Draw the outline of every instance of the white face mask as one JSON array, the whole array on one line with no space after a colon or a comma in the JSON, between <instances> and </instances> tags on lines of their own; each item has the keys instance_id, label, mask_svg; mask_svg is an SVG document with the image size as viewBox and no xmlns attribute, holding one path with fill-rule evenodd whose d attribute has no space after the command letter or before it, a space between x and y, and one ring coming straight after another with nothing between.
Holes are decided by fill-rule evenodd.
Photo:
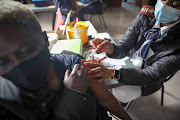
<instances>
[{"instance_id":1,"label":"white face mask","mask_svg":"<svg viewBox=\"0 0 180 120\"><path fill-rule=\"evenodd\" d=\"M180 15L180 10L174 8L163 4L164 3L160 0L158 0L155 7L155 19L161 23L167 23L177 21Z\"/></svg>"}]
</instances>

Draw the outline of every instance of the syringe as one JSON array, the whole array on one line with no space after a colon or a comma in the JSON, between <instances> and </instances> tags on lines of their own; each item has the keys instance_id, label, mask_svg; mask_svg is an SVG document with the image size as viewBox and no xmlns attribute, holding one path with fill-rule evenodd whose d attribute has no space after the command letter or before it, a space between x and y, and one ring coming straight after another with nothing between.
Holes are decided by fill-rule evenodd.
<instances>
[{"instance_id":1,"label":"syringe","mask_svg":"<svg viewBox=\"0 0 180 120\"><path fill-rule=\"evenodd\" d=\"M88 60L93 58L94 55L98 49L97 46L95 50L94 48L91 54L90 54L86 61L88 61Z\"/></svg>"}]
</instances>

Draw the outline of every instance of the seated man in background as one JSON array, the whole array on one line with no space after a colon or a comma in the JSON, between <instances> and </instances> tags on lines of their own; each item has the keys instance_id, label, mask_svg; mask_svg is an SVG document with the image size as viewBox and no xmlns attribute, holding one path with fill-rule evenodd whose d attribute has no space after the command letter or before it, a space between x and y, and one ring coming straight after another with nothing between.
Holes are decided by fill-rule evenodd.
<instances>
[{"instance_id":1,"label":"seated man in background","mask_svg":"<svg viewBox=\"0 0 180 120\"><path fill-rule=\"evenodd\" d=\"M85 21L85 17L84 19L85 14L95 14L100 11L101 7L101 3L100 0L88 0L88 2L84 1L83 1L85 4L85 6L78 6L77 2L82 2L79 0L54 0L55 9L53 17L53 29L54 27L55 22L56 14L58 7L60 8L63 20L64 25L67 17L67 13L68 14L70 10L72 10L70 20L71 22L75 20L76 17L80 18L79 19L79 21Z\"/></svg>"},{"instance_id":2,"label":"seated man in background","mask_svg":"<svg viewBox=\"0 0 180 120\"><path fill-rule=\"evenodd\" d=\"M53 29L54 27L55 22L56 14L58 7L60 8L63 20L64 25L67 17L67 13L68 14L70 10L72 10L71 14L70 21L74 21L76 18L77 16L78 18L79 10L76 2L78 1L76 0L53 0L55 7L53 18Z\"/></svg>"},{"instance_id":3,"label":"seated man in background","mask_svg":"<svg viewBox=\"0 0 180 120\"><path fill-rule=\"evenodd\" d=\"M180 0L158 0L155 7L155 18L153 13L154 11L154 7L150 6L143 6L141 11L133 21L126 32L122 39L118 41L117 45L111 44L109 41L100 39L95 39L91 41L91 45L95 48L97 47L98 49L97 53L102 53L100 52L105 51L107 56L111 58L120 59L126 56L130 57L132 62L136 68L122 68L119 70L110 70L108 78L113 78L113 77L121 83L125 85L132 85L131 87L136 86L137 91L140 91L140 95L144 95L143 96L151 94L155 92L161 88L163 84L165 78L177 72L180 68L180 40L179 42L180 34ZM101 71L108 69L103 66L98 64L90 63L86 63L88 67L92 67L101 66ZM90 72L96 72L96 70ZM122 88L120 87L115 89ZM104 74L101 75L104 76Z\"/></svg>"},{"instance_id":4,"label":"seated man in background","mask_svg":"<svg viewBox=\"0 0 180 120\"><path fill-rule=\"evenodd\" d=\"M78 15L79 19L79 20L84 21L85 20L84 16L85 18L85 14L96 14L101 11L101 4L100 0L85 0L84 1L86 4L88 6L86 6L79 10L79 17ZM85 1L86 1L88 2L86 3Z\"/></svg>"},{"instance_id":5,"label":"seated man in background","mask_svg":"<svg viewBox=\"0 0 180 120\"><path fill-rule=\"evenodd\" d=\"M0 119L19 120L19 119L30 120L49 120L53 119L62 120L101 120L98 118L106 119L110 119L106 114L100 115L99 107L97 107L96 100L102 106L109 110L113 114L125 120L129 120L131 119L125 111L120 106L117 101L108 90L103 82L102 84L91 83L100 76L98 74L91 76L88 75L87 68L89 71L89 68L83 66L83 60L76 55L50 55L47 45L45 43L46 38L43 35L39 22L33 13L21 3L15 2L8 0L4 1L0 1L0 72ZM87 88L91 88L91 90Z\"/></svg>"}]
</instances>

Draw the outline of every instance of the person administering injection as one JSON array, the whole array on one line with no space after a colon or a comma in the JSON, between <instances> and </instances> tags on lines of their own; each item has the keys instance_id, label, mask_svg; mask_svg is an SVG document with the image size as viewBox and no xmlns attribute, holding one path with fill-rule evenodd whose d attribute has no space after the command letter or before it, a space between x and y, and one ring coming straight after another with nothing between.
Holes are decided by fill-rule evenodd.
<instances>
[{"instance_id":1,"label":"person administering injection","mask_svg":"<svg viewBox=\"0 0 180 120\"><path fill-rule=\"evenodd\" d=\"M180 44L179 40L180 36L180 0L158 0L154 8L153 6L144 6L132 23L128 28L125 34L122 39L118 41L117 45L113 44L106 40L100 39L95 39L90 42L91 46L98 49L95 53L100 53L105 51L107 56L111 58L118 59L128 56L135 61L139 61L138 64L132 63L138 68L122 68L118 70L114 70L108 69L101 64L93 63L88 62L86 63L88 67L98 67L91 70L91 73L97 73L101 79L97 79L97 83L101 82L107 78L114 78L119 82L125 85L130 85L137 86L139 90L143 96L149 95L155 92L161 88L163 84L165 78L177 72L180 68Z\"/></svg>"}]
</instances>

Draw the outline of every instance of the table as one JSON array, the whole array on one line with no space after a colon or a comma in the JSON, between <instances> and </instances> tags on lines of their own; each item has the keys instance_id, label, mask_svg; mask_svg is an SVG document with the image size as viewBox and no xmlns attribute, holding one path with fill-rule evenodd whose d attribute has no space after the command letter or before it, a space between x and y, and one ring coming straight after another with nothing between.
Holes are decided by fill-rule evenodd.
<instances>
[{"instance_id":1,"label":"table","mask_svg":"<svg viewBox=\"0 0 180 120\"><path fill-rule=\"evenodd\" d=\"M25 4L25 6L26 6L32 11L35 13L37 12L41 12L54 11L54 7L51 7L51 8L47 6L45 7L35 7L34 3L30 4Z\"/></svg>"}]
</instances>

